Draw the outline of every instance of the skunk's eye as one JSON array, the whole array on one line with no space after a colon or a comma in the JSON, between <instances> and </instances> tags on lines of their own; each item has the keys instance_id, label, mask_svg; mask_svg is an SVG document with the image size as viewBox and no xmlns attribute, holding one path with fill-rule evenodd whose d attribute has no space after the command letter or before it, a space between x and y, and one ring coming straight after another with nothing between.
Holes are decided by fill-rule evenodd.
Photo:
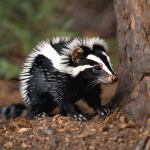
<instances>
[{"instance_id":1,"label":"skunk's eye","mask_svg":"<svg viewBox=\"0 0 150 150\"><path fill-rule=\"evenodd\" d=\"M99 66L96 66L92 68L92 70L95 74L99 74L101 69Z\"/></svg>"}]
</instances>

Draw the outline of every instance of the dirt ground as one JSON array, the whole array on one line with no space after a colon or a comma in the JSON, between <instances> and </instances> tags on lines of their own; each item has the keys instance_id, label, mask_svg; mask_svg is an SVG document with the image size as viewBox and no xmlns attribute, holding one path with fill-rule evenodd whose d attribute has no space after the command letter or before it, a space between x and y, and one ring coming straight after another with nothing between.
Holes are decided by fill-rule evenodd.
<instances>
[{"instance_id":1,"label":"dirt ground","mask_svg":"<svg viewBox=\"0 0 150 150\"><path fill-rule=\"evenodd\" d=\"M0 146L1 150L7 150L5 149L14 150L27 149L38 150L42 150L40 149L47 150L53 149L60 150L86 150L90 149L95 150L95 149L102 150L133 150L141 136L142 131L145 130L143 126L137 123L133 123L130 119L129 121L123 116L119 117L118 108L109 117L103 118L98 115L90 118L85 122L75 121L70 120L68 117L60 116L59 114L53 117L46 118L38 121L31 119L27 119L23 117L15 120L5 121L0 120Z\"/></svg>"},{"instance_id":2,"label":"dirt ground","mask_svg":"<svg viewBox=\"0 0 150 150\"><path fill-rule=\"evenodd\" d=\"M26 118L25 117L14 120L4 120L0 119L0 150L18 150L22 149L37 150L54 150L52 149L60 150L58 149L65 150L85 150L91 149L106 150L131 150L135 148L142 136L145 129L143 125L132 121L119 114L119 108L116 109L110 116L106 117L102 117L98 115L94 115L93 110L85 105L81 100L78 104L87 117L89 119L85 122L75 121L70 120L70 118L64 116L60 116L60 114L37 121L37 120ZM7 80L0 80L0 106L9 105L13 103L21 102L21 99L19 91L18 80L5 81ZM114 93L117 86L117 84L110 85L104 86L104 92L102 96L104 104L105 102L110 100ZM87 113L92 114L87 116ZM145 137L145 141L147 140Z\"/></svg>"}]
</instances>

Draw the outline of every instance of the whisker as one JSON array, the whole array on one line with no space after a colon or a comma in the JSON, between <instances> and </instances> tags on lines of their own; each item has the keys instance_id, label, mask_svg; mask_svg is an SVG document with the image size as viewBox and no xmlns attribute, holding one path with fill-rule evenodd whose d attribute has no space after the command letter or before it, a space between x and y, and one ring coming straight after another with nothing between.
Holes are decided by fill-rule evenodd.
<instances>
[{"instance_id":1,"label":"whisker","mask_svg":"<svg viewBox=\"0 0 150 150\"><path fill-rule=\"evenodd\" d=\"M100 82L98 81L97 80L91 89L91 92L93 90L95 86Z\"/></svg>"},{"instance_id":2,"label":"whisker","mask_svg":"<svg viewBox=\"0 0 150 150\"><path fill-rule=\"evenodd\" d=\"M94 84L95 80L94 80L90 82L87 86L85 90L85 92L88 92L90 90L90 86L92 86Z\"/></svg>"},{"instance_id":3,"label":"whisker","mask_svg":"<svg viewBox=\"0 0 150 150\"><path fill-rule=\"evenodd\" d=\"M87 88L92 84L93 84L94 81L92 81L88 84Z\"/></svg>"},{"instance_id":4,"label":"whisker","mask_svg":"<svg viewBox=\"0 0 150 150\"><path fill-rule=\"evenodd\" d=\"M89 92L92 86L95 82L95 80L93 81L91 81L88 85L85 91L87 94L88 90Z\"/></svg>"},{"instance_id":5,"label":"whisker","mask_svg":"<svg viewBox=\"0 0 150 150\"><path fill-rule=\"evenodd\" d=\"M96 79L92 81L88 84L88 85L85 91L86 92L90 91L91 89L91 92L94 88L99 82L100 81Z\"/></svg>"}]
</instances>

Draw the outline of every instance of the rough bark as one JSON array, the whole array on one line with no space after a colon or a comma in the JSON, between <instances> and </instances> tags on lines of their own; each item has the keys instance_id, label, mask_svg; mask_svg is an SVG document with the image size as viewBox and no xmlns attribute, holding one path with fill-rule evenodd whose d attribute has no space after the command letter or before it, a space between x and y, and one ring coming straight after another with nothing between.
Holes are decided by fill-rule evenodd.
<instances>
[{"instance_id":1,"label":"rough bark","mask_svg":"<svg viewBox=\"0 0 150 150\"><path fill-rule=\"evenodd\" d=\"M117 41L119 58L120 70L120 77L119 84L114 97L112 100L112 103L119 104L121 105L120 113L127 116L127 117L137 121L137 120L144 121L150 116L150 0L114 0L114 2L117 24Z\"/></svg>"}]
</instances>

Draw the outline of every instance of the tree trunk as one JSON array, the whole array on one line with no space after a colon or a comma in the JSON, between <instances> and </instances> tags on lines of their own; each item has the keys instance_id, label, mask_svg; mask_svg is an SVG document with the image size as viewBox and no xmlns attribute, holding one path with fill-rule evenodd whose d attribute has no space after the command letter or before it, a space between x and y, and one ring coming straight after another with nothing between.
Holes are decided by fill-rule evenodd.
<instances>
[{"instance_id":1,"label":"tree trunk","mask_svg":"<svg viewBox=\"0 0 150 150\"><path fill-rule=\"evenodd\" d=\"M116 93L112 101L113 104L120 104L121 110L120 108L120 113L136 121L145 121L150 115L150 0L114 0L114 2L117 24L117 39L119 59L120 69L120 78L116 92Z\"/></svg>"}]
</instances>

